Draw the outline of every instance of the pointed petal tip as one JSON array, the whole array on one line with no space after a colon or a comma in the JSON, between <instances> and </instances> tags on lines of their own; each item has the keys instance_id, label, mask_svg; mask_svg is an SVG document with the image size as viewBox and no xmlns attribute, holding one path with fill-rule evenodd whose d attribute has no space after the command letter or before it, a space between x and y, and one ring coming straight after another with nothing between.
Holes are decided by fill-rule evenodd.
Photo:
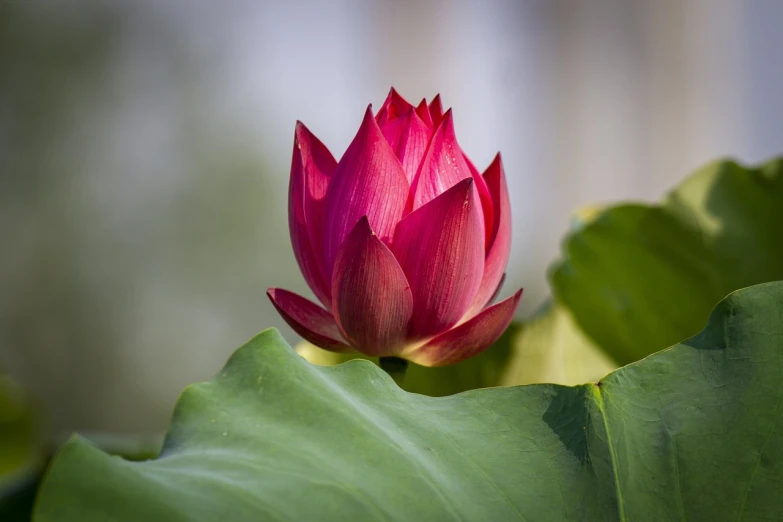
<instances>
[{"instance_id":1,"label":"pointed petal tip","mask_svg":"<svg viewBox=\"0 0 783 522\"><path fill-rule=\"evenodd\" d=\"M410 106L410 104L404 97L400 95L398 90L392 86L389 93L388 98L395 103L399 103L404 107Z\"/></svg>"},{"instance_id":2,"label":"pointed petal tip","mask_svg":"<svg viewBox=\"0 0 783 522\"><path fill-rule=\"evenodd\" d=\"M370 225L368 216L365 214L359 219L354 227L354 230L362 230L365 235L371 236L375 236L375 232L372 229L371 225Z\"/></svg>"},{"instance_id":3,"label":"pointed petal tip","mask_svg":"<svg viewBox=\"0 0 783 522\"><path fill-rule=\"evenodd\" d=\"M473 190L474 180L471 176L470 178L466 178L460 181L456 184L450 190L457 192L462 192L466 194L466 198L473 194Z\"/></svg>"},{"instance_id":4,"label":"pointed petal tip","mask_svg":"<svg viewBox=\"0 0 783 522\"><path fill-rule=\"evenodd\" d=\"M448 199L453 198L454 204L458 204L454 200L459 199L463 199L465 206L470 203L475 205L475 201L473 200L474 190L473 191L474 182L474 178L465 178L457 183L449 189L433 199L442 198Z\"/></svg>"},{"instance_id":5,"label":"pointed petal tip","mask_svg":"<svg viewBox=\"0 0 783 522\"><path fill-rule=\"evenodd\" d=\"M493 159L481 175L483 179L487 182L488 189L493 193L493 205L499 205L500 203L499 199L500 194L495 192L503 190L502 186L505 186L505 182L500 181L505 178L505 174L503 164L501 153L497 152Z\"/></svg>"},{"instance_id":6,"label":"pointed petal tip","mask_svg":"<svg viewBox=\"0 0 783 522\"><path fill-rule=\"evenodd\" d=\"M422 98L422 99L418 106L415 107L415 111L424 124L426 125L430 132L432 132L433 122L431 114L427 103L426 98Z\"/></svg>"},{"instance_id":7,"label":"pointed petal tip","mask_svg":"<svg viewBox=\"0 0 783 522\"><path fill-rule=\"evenodd\" d=\"M499 151L494 157L492 161L482 174L482 177L487 180L492 177L504 177L504 170L502 158ZM500 188L498 187L492 187L495 188ZM496 181L495 183L500 183Z\"/></svg>"},{"instance_id":8,"label":"pointed petal tip","mask_svg":"<svg viewBox=\"0 0 783 522\"><path fill-rule=\"evenodd\" d=\"M443 119L443 111L440 94L437 94L430 103L428 107L433 125L437 128L440 124Z\"/></svg>"},{"instance_id":9,"label":"pointed petal tip","mask_svg":"<svg viewBox=\"0 0 783 522\"><path fill-rule=\"evenodd\" d=\"M308 131L307 127L304 124L304 123L299 120L297 120L295 125L295 129L294 136L295 143L297 143L301 140L301 136L303 133Z\"/></svg>"},{"instance_id":10,"label":"pointed petal tip","mask_svg":"<svg viewBox=\"0 0 783 522\"><path fill-rule=\"evenodd\" d=\"M367 137L377 133L377 135L382 136L380 128L372 109L372 104L368 104L363 116L361 123L353 141L358 140L361 136L361 139L366 139Z\"/></svg>"},{"instance_id":11,"label":"pointed petal tip","mask_svg":"<svg viewBox=\"0 0 783 522\"><path fill-rule=\"evenodd\" d=\"M468 177L458 182L454 185L455 188L459 186L462 190L466 190L472 187L474 183L474 179L472 177Z\"/></svg>"},{"instance_id":12,"label":"pointed petal tip","mask_svg":"<svg viewBox=\"0 0 783 522\"><path fill-rule=\"evenodd\" d=\"M432 113L433 117L436 116L439 118L443 118L443 108L441 96L438 92L432 100L429 105L430 112Z\"/></svg>"},{"instance_id":13,"label":"pointed petal tip","mask_svg":"<svg viewBox=\"0 0 783 522\"><path fill-rule=\"evenodd\" d=\"M299 146L303 143L314 142L318 142L318 145L323 146L324 149L328 150L318 139L308 127L301 121L297 119L295 127L295 134L294 138L295 142L295 145Z\"/></svg>"},{"instance_id":14,"label":"pointed petal tip","mask_svg":"<svg viewBox=\"0 0 783 522\"><path fill-rule=\"evenodd\" d=\"M448 140L452 140L456 142L456 132L453 113L453 111L450 107L439 119L435 124L437 129L436 132L441 132L444 138Z\"/></svg>"},{"instance_id":15,"label":"pointed petal tip","mask_svg":"<svg viewBox=\"0 0 783 522\"><path fill-rule=\"evenodd\" d=\"M386 123L390 120L394 120L405 114L412 106L406 99L402 97L394 87L391 88L379 112L378 119L380 124Z\"/></svg>"}]
</instances>

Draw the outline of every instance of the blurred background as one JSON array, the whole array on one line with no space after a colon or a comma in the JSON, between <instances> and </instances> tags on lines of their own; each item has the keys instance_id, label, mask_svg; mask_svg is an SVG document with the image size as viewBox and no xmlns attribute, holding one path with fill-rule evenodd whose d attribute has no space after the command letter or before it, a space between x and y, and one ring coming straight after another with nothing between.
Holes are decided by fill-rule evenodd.
<instances>
[{"instance_id":1,"label":"blurred background","mask_svg":"<svg viewBox=\"0 0 783 522\"><path fill-rule=\"evenodd\" d=\"M547 296L546 267L556 257L572 211L583 205L624 200L655 200L696 167L723 155L754 163L783 151L783 31L783 3L776 0L638 0L311 1L71 0L67 2L4 0L0 2L0 365L40 405L47 434L79 430L154 433L166 427L174 400L185 385L214 375L236 347L265 327L278 326L290 342L298 341L266 300L265 289L274 285L311 295L298 271L288 238L286 196L295 120L301 119L339 158L356 131L367 103L379 107L392 84L412 102L439 93L453 109L460 143L479 168L485 167L499 149L503 153L514 212L513 250L504 296L519 285L526 288L520 318L534 310Z\"/></svg>"}]
</instances>

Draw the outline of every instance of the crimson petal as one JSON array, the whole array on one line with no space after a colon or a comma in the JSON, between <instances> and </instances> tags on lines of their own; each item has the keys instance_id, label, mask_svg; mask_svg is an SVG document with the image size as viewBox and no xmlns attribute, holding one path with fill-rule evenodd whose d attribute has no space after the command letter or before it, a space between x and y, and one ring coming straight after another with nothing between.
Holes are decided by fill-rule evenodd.
<instances>
[{"instance_id":1,"label":"crimson petal","mask_svg":"<svg viewBox=\"0 0 783 522\"><path fill-rule=\"evenodd\" d=\"M410 283L414 301L414 309L410 335L414 338L422 338L439 333L457 323L467 310L478 290L483 272L484 255L483 240L484 234L481 224L481 215L475 195L473 178L464 180L401 220L395 231L392 249Z\"/></svg>"},{"instance_id":2,"label":"crimson petal","mask_svg":"<svg viewBox=\"0 0 783 522\"><path fill-rule=\"evenodd\" d=\"M376 116L376 121L381 127L388 122L401 117L414 107L408 102L392 87L383 105Z\"/></svg>"},{"instance_id":3,"label":"crimson petal","mask_svg":"<svg viewBox=\"0 0 783 522\"><path fill-rule=\"evenodd\" d=\"M484 218L485 236L485 248L488 252L492 239L492 231L495 225L495 220L493 200L485 179L479 172L467 156L463 152L463 157L473 178L476 182L476 186L480 199Z\"/></svg>"},{"instance_id":4,"label":"crimson petal","mask_svg":"<svg viewBox=\"0 0 783 522\"><path fill-rule=\"evenodd\" d=\"M292 292L278 288L270 288L267 292L268 297L279 313L289 326L304 339L324 349L338 352L351 350L350 346L345 343L333 316L328 312L314 303Z\"/></svg>"},{"instance_id":5,"label":"crimson petal","mask_svg":"<svg viewBox=\"0 0 783 522\"><path fill-rule=\"evenodd\" d=\"M435 128L433 124L432 118L425 98L421 100L420 104L415 108L416 113L427 126L431 130Z\"/></svg>"},{"instance_id":6,"label":"crimson petal","mask_svg":"<svg viewBox=\"0 0 783 522\"><path fill-rule=\"evenodd\" d=\"M433 99L429 105L429 110L431 118L434 128L437 128L441 123L444 118L444 114L440 96L438 93Z\"/></svg>"},{"instance_id":7,"label":"crimson petal","mask_svg":"<svg viewBox=\"0 0 783 522\"><path fill-rule=\"evenodd\" d=\"M323 262L322 247L324 209L325 197L330 177L335 169L336 163L330 152L300 121L296 125L289 190L289 231L295 256L307 283L321 302L330 308L330 286L325 278L325 266Z\"/></svg>"},{"instance_id":8,"label":"crimson petal","mask_svg":"<svg viewBox=\"0 0 783 522\"><path fill-rule=\"evenodd\" d=\"M430 144L411 189L412 203L412 210L417 209L452 187L460 181L472 177L471 171L457 142L453 122L452 113L449 109L444 119L433 135Z\"/></svg>"},{"instance_id":9,"label":"crimson petal","mask_svg":"<svg viewBox=\"0 0 783 522\"><path fill-rule=\"evenodd\" d=\"M513 318L522 294L521 289L512 296L486 309L468 321L436 337L424 345L403 356L420 365L433 367L456 363L478 354L497 341L509 325Z\"/></svg>"},{"instance_id":10,"label":"crimson petal","mask_svg":"<svg viewBox=\"0 0 783 522\"><path fill-rule=\"evenodd\" d=\"M468 315L476 314L487 305L493 297L506 269L511 247L511 224L510 201L504 171L499 153L484 173L483 177L486 181L492 200L492 205L494 209L494 226L490 236L490 243L485 260L484 271L481 284L475 300Z\"/></svg>"},{"instance_id":11,"label":"crimson petal","mask_svg":"<svg viewBox=\"0 0 783 522\"><path fill-rule=\"evenodd\" d=\"M428 148L431 131L414 110L411 108L406 115L390 122L380 128L402 165L408 182L412 182Z\"/></svg>"},{"instance_id":12,"label":"crimson petal","mask_svg":"<svg viewBox=\"0 0 783 522\"><path fill-rule=\"evenodd\" d=\"M381 132L372 114L371 107L368 107L360 129L338 164L331 179L326 197L324 252L326 263L326 279L331 281L333 265L339 249L346 237L362 216L367 216L371 227L382 240L386 240L392 233L404 210L409 191L409 186L403 168Z\"/></svg>"},{"instance_id":13,"label":"crimson petal","mask_svg":"<svg viewBox=\"0 0 783 522\"><path fill-rule=\"evenodd\" d=\"M365 354L375 356L394 355L400 353L404 345L408 324L413 308L412 295L405 274L390 250L372 231L367 218L363 217L347 237L342 246L335 262L332 289L334 314L342 331L351 344Z\"/></svg>"}]
</instances>

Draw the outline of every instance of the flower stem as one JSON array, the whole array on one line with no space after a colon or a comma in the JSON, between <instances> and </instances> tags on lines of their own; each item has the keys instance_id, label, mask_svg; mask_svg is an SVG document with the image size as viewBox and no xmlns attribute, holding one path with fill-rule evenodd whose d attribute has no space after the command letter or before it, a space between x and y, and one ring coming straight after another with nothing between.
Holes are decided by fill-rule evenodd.
<instances>
[{"instance_id":1,"label":"flower stem","mask_svg":"<svg viewBox=\"0 0 783 522\"><path fill-rule=\"evenodd\" d=\"M379 363L380 367L393 378L396 384L401 387L408 365L408 361L398 357L391 356L387 357L379 357Z\"/></svg>"}]
</instances>

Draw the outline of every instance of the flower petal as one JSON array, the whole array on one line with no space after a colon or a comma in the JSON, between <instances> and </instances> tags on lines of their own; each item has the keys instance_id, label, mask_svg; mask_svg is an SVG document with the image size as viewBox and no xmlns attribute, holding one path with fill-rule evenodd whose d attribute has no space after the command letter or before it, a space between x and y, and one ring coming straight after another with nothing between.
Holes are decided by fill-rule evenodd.
<instances>
[{"instance_id":1,"label":"flower petal","mask_svg":"<svg viewBox=\"0 0 783 522\"><path fill-rule=\"evenodd\" d=\"M416 113L420 118L431 130L435 128L433 124L432 118L425 98L421 100L420 104L415 108Z\"/></svg>"},{"instance_id":2,"label":"flower petal","mask_svg":"<svg viewBox=\"0 0 783 522\"><path fill-rule=\"evenodd\" d=\"M494 209L495 221L490 237L490 243L485 260L484 273L479 291L468 315L476 314L485 307L491 300L503 276L509 258L511 243L511 224L510 201L500 154L498 154L483 175L492 198L492 205Z\"/></svg>"},{"instance_id":3,"label":"flower petal","mask_svg":"<svg viewBox=\"0 0 783 522\"><path fill-rule=\"evenodd\" d=\"M360 129L338 164L331 179L326 197L324 252L326 263L326 279L331 281L333 264L339 249L346 237L362 216L367 216L371 227L382 240L389 238L404 211L409 191L409 186L403 168L382 134L369 106Z\"/></svg>"},{"instance_id":4,"label":"flower petal","mask_svg":"<svg viewBox=\"0 0 783 522\"><path fill-rule=\"evenodd\" d=\"M471 171L457 142L454 130L452 113L450 109L433 135L428 149L425 155L418 173L411 187L412 203L412 210L417 209L452 187L460 181L472 177Z\"/></svg>"},{"instance_id":5,"label":"flower petal","mask_svg":"<svg viewBox=\"0 0 783 522\"><path fill-rule=\"evenodd\" d=\"M444 118L444 114L440 96L438 93L433 99L429 105L429 110L434 129L441 125L441 123Z\"/></svg>"},{"instance_id":6,"label":"flower petal","mask_svg":"<svg viewBox=\"0 0 783 522\"><path fill-rule=\"evenodd\" d=\"M376 116L376 120L379 126L382 126L388 122L401 117L414 107L408 102L392 87L383 105Z\"/></svg>"},{"instance_id":7,"label":"flower petal","mask_svg":"<svg viewBox=\"0 0 783 522\"><path fill-rule=\"evenodd\" d=\"M413 181L428 147L431 133L430 129L419 117L412 107L405 116L392 121L381 127L383 133L402 165L409 183Z\"/></svg>"},{"instance_id":8,"label":"flower petal","mask_svg":"<svg viewBox=\"0 0 783 522\"><path fill-rule=\"evenodd\" d=\"M392 249L410 283L414 301L414 309L409 336L415 338L422 338L437 334L457 323L474 299L483 275L484 253L480 211L473 186L474 182L471 177L458 183L441 195L404 218L397 226L392 245Z\"/></svg>"},{"instance_id":9,"label":"flower petal","mask_svg":"<svg viewBox=\"0 0 783 522\"><path fill-rule=\"evenodd\" d=\"M433 367L453 364L478 354L497 341L509 325L512 320L522 294L521 289L512 296L484 310L470 320L436 337L422 346L415 349L410 353L403 353L404 357L420 365Z\"/></svg>"},{"instance_id":10,"label":"flower petal","mask_svg":"<svg viewBox=\"0 0 783 522\"><path fill-rule=\"evenodd\" d=\"M476 187L480 198L484 220L485 236L485 248L488 252L491 242L491 236L494 225L494 210L492 197L486 182L468 157L463 152L463 158L468 166L472 176L476 182Z\"/></svg>"},{"instance_id":11,"label":"flower petal","mask_svg":"<svg viewBox=\"0 0 783 522\"><path fill-rule=\"evenodd\" d=\"M305 279L320 301L330 307L330 285L326 283L322 251L322 245L325 197L329 180L336 166L336 162L328 150L301 122L297 122L295 134L289 190L289 231L295 256Z\"/></svg>"},{"instance_id":12,"label":"flower petal","mask_svg":"<svg viewBox=\"0 0 783 522\"><path fill-rule=\"evenodd\" d=\"M400 96L394 88L392 88L383 106L376 117L377 122L381 131L403 166L409 185L416 175L419 166L427 149L432 131L432 126L421 119L419 108L415 108ZM431 122L428 107L423 99L423 112L426 116L427 120Z\"/></svg>"},{"instance_id":13,"label":"flower petal","mask_svg":"<svg viewBox=\"0 0 783 522\"><path fill-rule=\"evenodd\" d=\"M400 353L404 345L408 324L413 308L412 294L404 273L391 251L372 231L367 218L363 217L346 238L335 261L332 289L334 314L344 335L357 350L372 356L394 355Z\"/></svg>"},{"instance_id":14,"label":"flower petal","mask_svg":"<svg viewBox=\"0 0 783 522\"><path fill-rule=\"evenodd\" d=\"M337 352L351 350L350 346L346 344L332 315L316 304L292 292L277 288L270 288L267 292L268 297L281 316L292 329L306 340L324 349Z\"/></svg>"},{"instance_id":15,"label":"flower petal","mask_svg":"<svg viewBox=\"0 0 783 522\"><path fill-rule=\"evenodd\" d=\"M498 241L505 242L506 238L510 246L510 238L501 237L505 234L510 234L511 224L510 201L505 174L500 153L499 152L482 176L486 183L490 194L495 215L498 218L494 221L491 233L491 244L493 245Z\"/></svg>"}]
</instances>

